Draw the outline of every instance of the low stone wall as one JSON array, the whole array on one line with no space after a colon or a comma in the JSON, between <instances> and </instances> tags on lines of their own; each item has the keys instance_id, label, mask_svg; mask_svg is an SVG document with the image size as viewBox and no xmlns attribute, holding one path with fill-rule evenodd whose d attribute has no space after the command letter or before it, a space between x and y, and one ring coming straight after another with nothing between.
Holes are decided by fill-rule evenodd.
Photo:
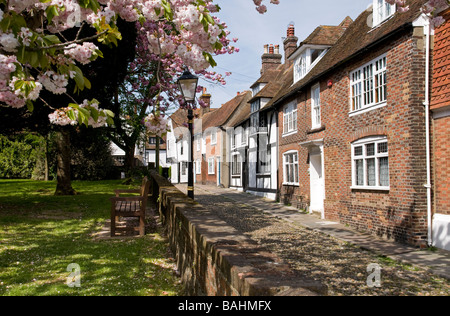
<instances>
[{"instance_id":1,"label":"low stone wall","mask_svg":"<svg viewBox=\"0 0 450 316\"><path fill-rule=\"evenodd\" d=\"M294 274L278 257L257 244L217 217L201 205L190 199L155 172L151 174L153 195L158 206L161 220L167 231L171 249L176 257L177 265L188 295L227 296L263 296L284 295L305 296L326 294L327 290L325 286L319 283Z\"/></svg>"}]
</instances>

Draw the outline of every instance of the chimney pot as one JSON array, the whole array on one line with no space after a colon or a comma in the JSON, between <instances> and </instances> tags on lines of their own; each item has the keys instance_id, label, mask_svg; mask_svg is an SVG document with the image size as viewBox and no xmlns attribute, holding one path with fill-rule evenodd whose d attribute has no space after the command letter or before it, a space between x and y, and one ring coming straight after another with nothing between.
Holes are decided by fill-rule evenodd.
<instances>
[{"instance_id":1,"label":"chimney pot","mask_svg":"<svg viewBox=\"0 0 450 316\"><path fill-rule=\"evenodd\" d=\"M268 50L269 45L267 44L265 45L264 46L264 53L267 54L269 53L269 48Z\"/></svg>"},{"instance_id":2,"label":"chimney pot","mask_svg":"<svg viewBox=\"0 0 450 316\"><path fill-rule=\"evenodd\" d=\"M269 49L269 54L274 54L274 48L273 44L270 44Z\"/></svg>"},{"instance_id":3,"label":"chimney pot","mask_svg":"<svg viewBox=\"0 0 450 316\"><path fill-rule=\"evenodd\" d=\"M287 38L283 41L284 46L285 58L285 62L286 64L292 62L288 60L288 57L297 49L297 45L298 39L295 35L295 27L293 23L290 23L287 30Z\"/></svg>"}]
</instances>

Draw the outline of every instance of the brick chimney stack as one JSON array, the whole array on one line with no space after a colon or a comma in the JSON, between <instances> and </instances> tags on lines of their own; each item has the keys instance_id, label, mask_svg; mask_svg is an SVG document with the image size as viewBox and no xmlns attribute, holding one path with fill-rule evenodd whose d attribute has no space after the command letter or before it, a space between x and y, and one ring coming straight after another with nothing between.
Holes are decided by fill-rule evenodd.
<instances>
[{"instance_id":1,"label":"brick chimney stack","mask_svg":"<svg viewBox=\"0 0 450 316\"><path fill-rule=\"evenodd\" d=\"M264 45L264 53L262 56L262 64L261 75L268 70L272 69L276 69L281 63L282 55L279 54L279 45L275 46L272 44L268 45Z\"/></svg>"},{"instance_id":2,"label":"brick chimney stack","mask_svg":"<svg viewBox=\"0 0 450 316\"><path fill-rule=\"evenodd\" d=\"M288 61L289 56L297 49L297 45L298 39L295 35L295 27L293 23L291 23L288 27L287 32L287 36L283 44L284 44L285 58L285 63L289 62Z\"/></svg>"},{"instance_id":3,"label":"brick chimney stack","mask_svg":"<svg viewBox=\"0 0 450 316\"><path fill-rule=\"evenodd\" d=\"M210 112L211 98L211 94L209 94L208 95L207 90L204 86L202 94L200 97L200 100L204 102L206 105L206 107L200 107L200 116L202 116L206 113Z\"/></svg>"}]
</instances>

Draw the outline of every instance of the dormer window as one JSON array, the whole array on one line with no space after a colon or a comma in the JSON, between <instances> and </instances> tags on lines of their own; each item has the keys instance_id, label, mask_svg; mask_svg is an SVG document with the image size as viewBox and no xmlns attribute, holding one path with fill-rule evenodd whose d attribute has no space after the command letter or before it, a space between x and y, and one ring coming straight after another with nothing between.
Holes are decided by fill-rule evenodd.
<instances>
[{"instance_id":1,"label":"dormer window","mask_svg":"<svg viewBox=\"0 0 450 316\"><path fill-rule=\"evenodd\" d=\"M373 0L373 26L375 27L382 23L382 22L386 20L394 14L396 9L395 4L390 4L385 0Z\"/></svg>"},{"instance_id":2,"label":"dormer window","mask_svg":"<svg viewBox=\"0 0 450 316\"><path fill-rule=\"evenodd\" d=\"M252 89L253 96L254 96L262 90L266 85L266 83L262 83L255 85Z\"/></svg>"},{"instance_id":3,"label":"dormer window","mask_svg":"<svg viewBox=\"0 0 450 316\"><path fill-rule=\"evenodd\" d=\"M309 47L305 47L299 52L295 58L294 65L294 83L300 80L305 77L308 72L317 64L320 59L324 56L328 49L328 47L318 46L311 46Z\"/></svg>"}]
</instances>

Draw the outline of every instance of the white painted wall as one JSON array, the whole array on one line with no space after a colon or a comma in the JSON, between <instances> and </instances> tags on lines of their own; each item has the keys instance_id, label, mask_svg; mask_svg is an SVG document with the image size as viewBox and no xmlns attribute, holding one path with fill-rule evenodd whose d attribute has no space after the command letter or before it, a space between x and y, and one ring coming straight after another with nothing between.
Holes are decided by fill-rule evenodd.
<instances>
[{"instance_id":1,"label":"white painted wall","mask_svg":"<svg viewBox=\"0 0 450 316\"><path fill-rule=\"evenodd\" d=\"M433 232L433 246L450 251L450 215L440 214L435 214L433 218L432 230Z\"/></svg>"}]
</instances>

